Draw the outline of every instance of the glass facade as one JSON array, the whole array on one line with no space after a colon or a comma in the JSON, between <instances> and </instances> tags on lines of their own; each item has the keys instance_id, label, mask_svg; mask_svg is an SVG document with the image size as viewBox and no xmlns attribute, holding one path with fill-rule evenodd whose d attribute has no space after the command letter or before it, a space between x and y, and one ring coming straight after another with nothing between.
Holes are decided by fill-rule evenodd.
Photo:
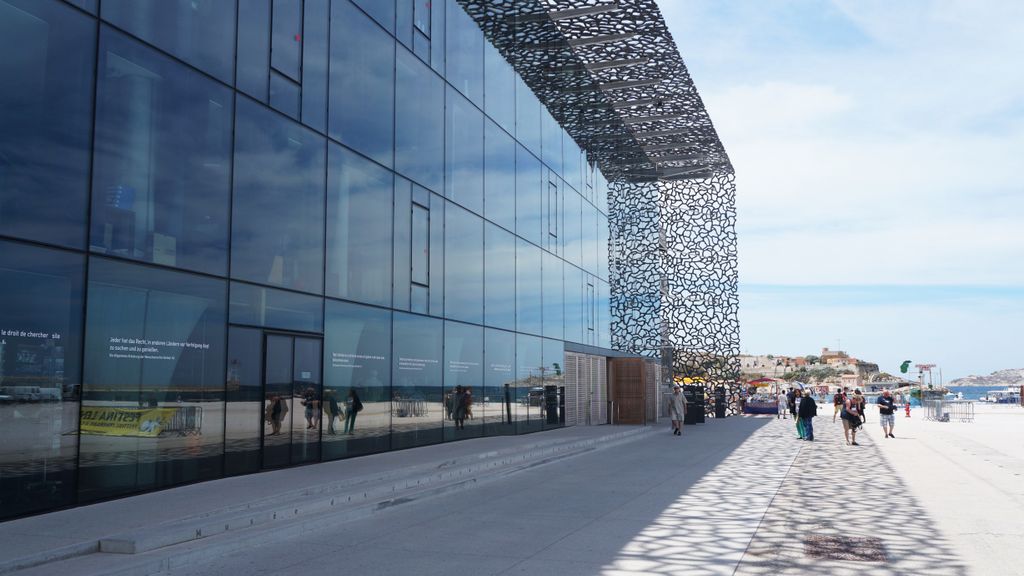
<instances>
[{"instance_id":1,"label":"glass facade","mask_svg":"<svg viewBox=\"0 0 1024 576\"><path fill-rule=\"evenodd\" d=\"M55 0L0 0L0 47L20 55L0 63L0 428L7 441L0 451L0 519L211 478L487 435L525 433L560 426L564 343L610 347L606 182L455 0L427 2L380 0L117 0L66 2Z\"/></svg>"}]
</instances>

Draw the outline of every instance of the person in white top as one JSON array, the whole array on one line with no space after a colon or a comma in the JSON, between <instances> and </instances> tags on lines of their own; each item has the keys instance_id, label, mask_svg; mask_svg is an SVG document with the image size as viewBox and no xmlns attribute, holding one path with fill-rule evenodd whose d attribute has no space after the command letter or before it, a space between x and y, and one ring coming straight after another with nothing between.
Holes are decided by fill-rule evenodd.
<instances>
[{"instance_id":1,"label":"person in white top","mask_svg":"<svg viewBox=\"0 0 1024 576\"><path fill-rule=\"evenodd\" d=\"M777 398L777 404L778 410L777 419L781 417L782 419L786 419L786 415L788 411L788 398L785 392L779 391Z\"/></svg>"}]
</instances>

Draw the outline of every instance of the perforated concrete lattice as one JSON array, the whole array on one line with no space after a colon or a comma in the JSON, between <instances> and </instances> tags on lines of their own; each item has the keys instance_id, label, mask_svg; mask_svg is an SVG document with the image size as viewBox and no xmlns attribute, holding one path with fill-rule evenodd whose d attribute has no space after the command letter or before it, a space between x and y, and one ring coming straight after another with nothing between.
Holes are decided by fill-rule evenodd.
<instances>
[{"instance_id":1,"label":"perforated concrete lattice","mask_svg":"<svg viewBox=\"0 0 1024 576\"><path fill-rule=\"evenodd\" d=\"M710 392L724 391L729 413L738 412L739 362L735 180L732 166L673 39L654 0L458 0L490 40L609 181L610 273L613 348L659 358L677 376L700 377Z\"/></svg>"}]
</instances>

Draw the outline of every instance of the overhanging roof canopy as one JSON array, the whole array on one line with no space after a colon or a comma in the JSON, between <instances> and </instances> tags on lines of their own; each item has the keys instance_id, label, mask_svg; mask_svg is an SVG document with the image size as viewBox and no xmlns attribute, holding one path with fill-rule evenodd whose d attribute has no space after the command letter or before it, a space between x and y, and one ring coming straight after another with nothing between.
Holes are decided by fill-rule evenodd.
<instances>
[{"instance_id":1,"label":"overhanging roof canopy","mask_svg":"<svg viewBox=\"0 0 1024 576\"><path fill-rule=\"evenodd\" d=\"M654 0L458 0L531 89L608 178L639 182L706 177L720 171L732 172L732 166L660 12Z\"/></svg>"}]
</instances>

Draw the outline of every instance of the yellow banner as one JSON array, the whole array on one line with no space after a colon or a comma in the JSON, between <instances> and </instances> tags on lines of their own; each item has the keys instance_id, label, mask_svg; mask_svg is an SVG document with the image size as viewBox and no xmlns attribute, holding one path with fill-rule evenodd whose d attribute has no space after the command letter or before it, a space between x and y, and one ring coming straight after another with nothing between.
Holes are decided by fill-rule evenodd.
<instances>
[{"instance_id":1,"label":"yellow banner","mask_svg":"<svg viewBox=\"0 0 1024 576\"><path fill-rule=\"evenodd\" d=\"M90 407L82 406L80 433L87 434L114 436L157 437L165 427L169 424L176 409L172 408L146 408Z\"/></svg>"}]
</instances>

